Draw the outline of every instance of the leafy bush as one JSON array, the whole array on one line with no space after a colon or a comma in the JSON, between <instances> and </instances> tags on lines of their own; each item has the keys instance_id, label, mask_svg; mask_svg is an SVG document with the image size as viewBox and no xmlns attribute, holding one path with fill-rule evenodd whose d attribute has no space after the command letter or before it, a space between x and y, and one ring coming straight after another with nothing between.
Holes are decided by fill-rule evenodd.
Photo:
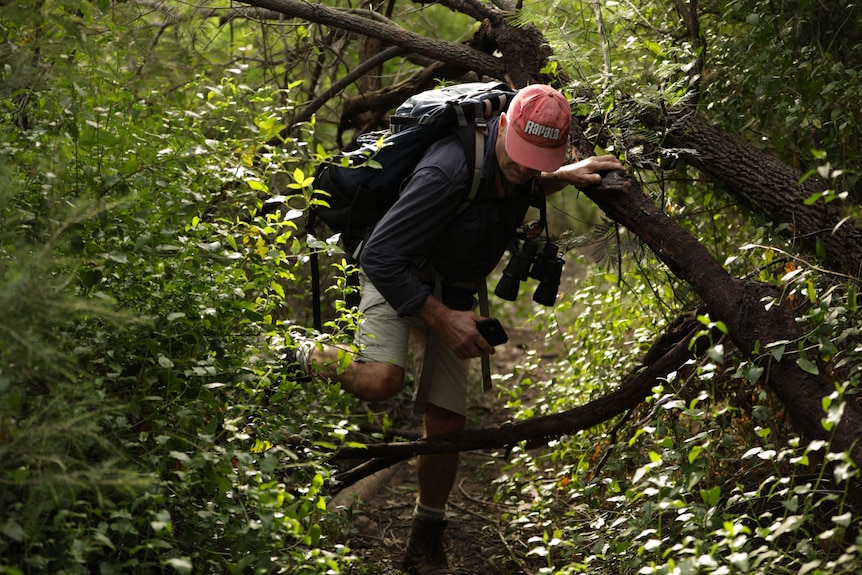
<instances>
[{"instance_id":1,"label":"leafy bush","mask_svg":"<svg viewBox=\"0 0 862 575\"><path fill-rule=\"evenodd\" d=\"M308 179L293 168L307 159L300 141L282 138L278 146L265 145L280 132L291 96L268 88L252 89L240 83L240 69L216 82L202 77L184 88L195 108L150 108L96 69L101 63L88 49L72 59L55 59L50 86L29 85L27 96L38 103L25 126L3 132L3 172L6 182L0 207L0 297L6 310L0 324L0 483L0 571L70 573L146 571L336 573L349 558L348 549L331 541L323 492L330 472L324 458L343 438L343 401L337 389L306 389L281 370L279 355L291 343L286 337L291 322L308 313L302 248L297 235L302 210L290 210L268 187L278 174L289 174L287 191L309 200ZM5 125L14 126L12 99L5 100ZM92 83L85 86L74 79L84 69Z\"/></svg>"},{"instance_id":2,"label":"leafy bush","mask_svg":"<svg viewBox=\"0 0 862 575\"><path fill-rule=\"evenodd\" d=\"M844 453L829 453L825 441L805 442L793 433L773 392L757 383L762 371L734 358L733 349L716 340L702 358L668 377L644 404L620 420L553 442L541 450L514 449L509 471L495 481L497 496L512 511L504 515L512 540L530 541L529 555L537 573L856 573L861 565L858 502L859 471ZM623 357L637 357L643 323L656 316L655 299L641 298L637 307L602 275L593 275L566 298L580 313L562 339L569 353L554 367L532 359L519 368L527 378L509 392L509 406L518 417L527 418L584 403L593 395L601 394L634 367ZM810 305L811 337L801 345L813 369L838 366L848 378L832 397L824 399L823 424L828 430L840 416L842 403L857 398L859 377L848 356L836 355L828 342L858 337L855 307L844 307L856 297L835 285L818 287L809 274L796 273L784 278L788 294ZM558 337L559 327L550 313L538 327L549 331L549 341ZM642 278L627 272L626 283L636 295ZM529 379L538 368L552 376L547 381Z\"/></svg>"}]
</instances>

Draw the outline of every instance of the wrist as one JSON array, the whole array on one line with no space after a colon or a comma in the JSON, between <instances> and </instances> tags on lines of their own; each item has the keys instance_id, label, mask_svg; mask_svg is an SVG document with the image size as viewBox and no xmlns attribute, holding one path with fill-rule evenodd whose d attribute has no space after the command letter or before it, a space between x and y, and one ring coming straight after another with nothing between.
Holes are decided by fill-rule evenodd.
<instances>
[{"instance_id":1,"label":"wrist","mask_svg":"<svg viewBox=\"0 0 862 575\"><path fill-rule=\"evenodd\" d=\"M561 190L571 183L562 177L559 170L555 172L543 172L540 176L539 181L546 195Z\"/></svg>"},{"instance_id":2,"label":"wrist","mask_svg":"<svg viewBox=\"0 0 862 575\"><path fill-rule=\"evenodd\" d=\"M445 321L445 317L450 310L439 300L432 295L428 295L423 302L417 311L416 316L432 329L437 330L441 323Z\"/></svg>"}]
</instances>

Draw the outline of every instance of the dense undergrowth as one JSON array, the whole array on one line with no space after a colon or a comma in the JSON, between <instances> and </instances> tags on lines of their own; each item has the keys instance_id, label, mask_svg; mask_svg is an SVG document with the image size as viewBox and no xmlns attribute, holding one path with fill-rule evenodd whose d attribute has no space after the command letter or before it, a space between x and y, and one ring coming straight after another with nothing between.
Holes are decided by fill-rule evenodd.
<instances>
[{"instance_id":1,"label":"dense undergrowth","mask_svg":"<svg viewBox=\"0 0 862 575\"><path fill-rule=\"evenodd\" d=\"M860 566L858 471L845 454L829 453L827 441L808 442L794 434L780 403L759 380L762 370L737 359L727 342L718 341L703 355L656 386L647 402L607 425L555 441L544 450L516 450L510 470L496 481L499 497L509 508L530 511L508 514L513 540L530 538L532 555L547 559L546 573L856 573ZM551 315L536 325L570 343L571 354L550 381L517 379L523 388L539 385L541 401L522 405L519 393L512 392L508 405L522 417L553 413L583 403L617 383L620 373L616 368L637 369L634 361L651 340L643 320L632 321L632 310L642 307L605 277L595 275L571 299L586 307L576 322L559 326ZM826 300L811 301L810 321L818 342L858 337L857 312L844 309L834 291ZM854 375L823 401L823 425L829 428L840 417L843 401L858 401L858 380ZM850 355L838 360L844 373L858 373L858 361ZM806 280L797 280L794 288L815 297ZM538 366L527 361L521 375ZM615 333L607 324L630 327ZM809 343L809 357L820 346ZM823 313L837 303L837 311Z\"/></svg>"},{"instance_id":2,"label":"dense undergrowth","mask_svg":"<svg viewBox=\"0 0 862 575\"><path fill-rule=\"evenodd\" d=\"M283 372L279 359L292 331L310 325L308 260L310 249L325 253L328 332L345 342L353 319L344 302L348 272L332 239L304 236L303 213L313 199L309 175L319 155L315 123L290 138L281 133L299 85L273 88L244 65L149 92L132 60L105 58L121 41L109 34L86 36L79 15L58 10L53 20L34 23L22 17L4 23L0 212L0 573L340 573L351 560L342 518L325 510L333 470L327 458L341 443L368 439L356 431L366 415L334 386L302 386ZM796 436L768 388L762 385L763 366L741 360L727 341L719 340L656 388L650 400L620 421L556 441L541 451L516 447L511 467L495 484L513 537L528 537L542 573L857 573L862 565L857 470L844 455ZM548 310L520 303L499 309L532 326L567 352L559 363L542 363L547 380L526 379L539 355L504 380L510 411L521 418L552 413L589 401L617 385L675 314L696 304L686 287L670 280L632 239L601 227L599 262ZM691 187L678 188L666 205L736 273L779 283L798 306L809 337L764 349L764 357L797 351L807 370L830 370L837 388L823 403L823 426L834 426L846 401L859 402L859 314L854 287L787 256L793 249L778 239L781 223L750 221L732 213L717 195ZM34 67L27 46L34 29L46 39L39 57L52 66ZM668 190L647 171L643 177L658 199ZM66 33L78 39L70 51L59 41ZM542 390L525 400L526 385ZM126 33L113 21L107 30Z\"/></svg>"}]
</instances>

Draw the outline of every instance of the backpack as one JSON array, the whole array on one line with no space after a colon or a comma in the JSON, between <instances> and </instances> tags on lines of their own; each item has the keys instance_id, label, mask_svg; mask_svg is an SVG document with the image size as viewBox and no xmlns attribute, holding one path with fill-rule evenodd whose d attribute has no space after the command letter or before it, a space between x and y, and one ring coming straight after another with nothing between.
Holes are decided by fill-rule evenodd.
<instances>
[{"instance_id":1,"label":"backpack","mask_svg":"<svg viewBox=\"0 0 862 575\"><path fill-rule=\"evenodd\" d=\"M340 154L337 162L322 164L315 173L315 188L329 194L322 199L329 205L313 207L309 212L309 229L319 217L333 232L341 234L340 240L347 253L356 260L361 246L379 220L397 200L402 181L408 176L431 144L452 132L457 133L464 147L471 174L470 184L464 207L475 198L479 188L483 166L487 120L506 110L516 92L502 82L460 84L423 92L411 97L398 107L390 119L390 129L360 136L358 150Z\"/></svg>"}]
</instances>

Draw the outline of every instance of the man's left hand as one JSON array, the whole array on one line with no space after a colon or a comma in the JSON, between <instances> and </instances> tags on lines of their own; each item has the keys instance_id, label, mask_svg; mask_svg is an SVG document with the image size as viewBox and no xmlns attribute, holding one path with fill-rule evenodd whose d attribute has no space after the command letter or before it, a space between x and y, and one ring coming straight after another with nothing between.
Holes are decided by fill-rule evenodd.
<instances>
[{"instance_id":1,"label":"man's left hand","mask_svg":"<svg viewBox=\"0 0 862 575\"><path fill-rule=\"evenodd\" d=\"M577 188L586 188L600 184L603 173L614 171L625 171L623 164L614 155L605 155L601 156L594 156L569 164L563 165L556 171L552 173L543 173L540 179L547 194L560 190L567 185L571 185Z\"/></svg>"}]
</instances>

